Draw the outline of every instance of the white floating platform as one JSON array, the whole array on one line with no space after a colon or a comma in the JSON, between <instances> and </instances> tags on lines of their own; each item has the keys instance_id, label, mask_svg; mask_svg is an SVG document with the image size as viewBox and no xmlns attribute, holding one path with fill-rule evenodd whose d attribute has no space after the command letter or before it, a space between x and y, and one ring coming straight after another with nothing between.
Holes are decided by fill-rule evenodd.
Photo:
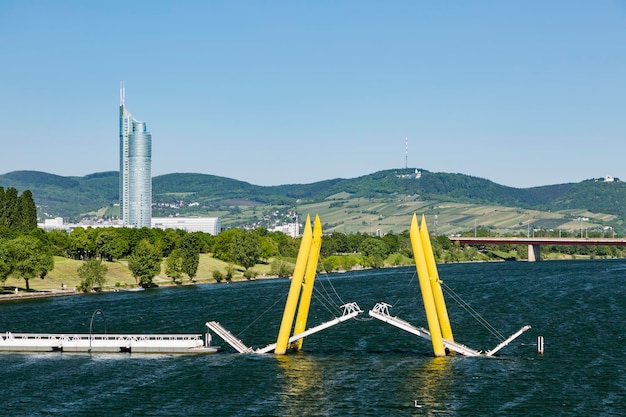
<instances>
[{"instance_id":1,"label":"white floating platform","mask_svg":"<svg viewBox=\"0 0 626 417\"><path fill-rule=\"evenodd\" d=\"M209 354L218 352L221 348L210 345L210 335L207 342L201 334L61 334L49 334L15 333L0 333L0 352L56 352L111 353L150 353L173 354Z\"/></svg>"}]
</instances>

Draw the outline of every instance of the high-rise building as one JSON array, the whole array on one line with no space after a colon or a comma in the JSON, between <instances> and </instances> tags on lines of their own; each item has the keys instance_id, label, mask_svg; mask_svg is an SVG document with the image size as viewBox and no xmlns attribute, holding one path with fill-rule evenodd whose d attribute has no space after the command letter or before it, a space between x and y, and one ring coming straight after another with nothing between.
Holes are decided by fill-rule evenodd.
<instances>
[{"instance_id":1,"label":"high-rise building","mask_svg":"<svg viewBox=\"0 0 626 417\"><path fill-rule=\"evenodd\" d=\"M152 180L151 175L151 135L147 130L146 124L135 119L125 106L125 90L122 83L120 90L120 169L119 180L120 218L122 225L132 227L151 227Z\"/></svg>"}]
</instances>

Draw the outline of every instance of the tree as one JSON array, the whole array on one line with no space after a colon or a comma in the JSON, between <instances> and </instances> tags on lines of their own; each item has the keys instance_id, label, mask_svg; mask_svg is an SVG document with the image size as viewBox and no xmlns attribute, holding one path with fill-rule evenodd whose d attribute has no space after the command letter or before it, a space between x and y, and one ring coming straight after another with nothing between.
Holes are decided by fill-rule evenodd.
<instances>
[{"instance_id":1,"label":"tree","mask_svg":"<svg viewBox=\"0 0 626 417\"><path fill-rule=\"evenodd\" d=\"M154 245L155 232L151 229L146 227L140 228L122 228L128 230L129 234L129 242L131 254L133 252L139 243L143 240L145 240ZM154 230L160 230L159 228Z\"/></svg>"},{"instance_id":2,"label":"tree","mask_svg":"<svg viewBox=\"0 0 626 417\"><path fill-rule=\"evenodd\" d=\"M160 273L161 269L161 255L154 246L149 241L144 239L138 243L135 249L128 259L128 267L134 277L142 287L148 287L152 286L154 276Z\"/></svg>"},{"instance_id":3,"label":"tree","mask_svg":"<svg viewBox=\"0 0 626 417\"><path fill-rule=\"evenodd\" d=\"M294 239L282 232L270 232L269 236L277 245L279 252L281 256L293 257L297 256L298 251L300 247L295 245L295 239Z\"/></svg>"},{"instance_id":4,"label":"tree","mask_svg":"<svg viewBox=\"0 0 626 417\"><path fill-rule=\"evenodd\" d=\"M51 252L53 255L65 257L69 256L70 240L69 236L65 230L52 229L54 230L47 232L47 238Z\"/></svg>"},{"instance_id":5,"label":"tree","mask_svg":"<svg viewBox=\"0 0 626 417\"><path fill-rule=\"evenodd\" d=\"M115 237L111 232L104 232L100 233L96 239L95 248L96 253L100 258L100 260L106 260L112 263L114 253L116 252Z\"/></svg>"},{"instance_id":6,"label":"tree","mask_svg":"<svg viewBox=\"0 0 626 417\"><path fill-rule=\"evenodd\" d=\"M394 232L389 232L389 233L385 235L381 238L383 242L387 245L388 249L388 253L394 253L400 251L402 236L400 235L396 235L392 233Z\"/></svg>"},{"instance_id":7,"label":"tree","mask_svg":"<svg viewBox=\"0 0 626 417\"><path fill-rule=\"evenodd\" d=\"M182 249L174 249L166 259L166 267L165 271L166 275L170 277L174 283L180 283L183 274L184 252Z\"/></svg>"},{"instance_id":8,"label":"tree","mask_svg":"<svg viewBox=\"0 0 626 417\"><path fill-rule=\"evenodd\" d=\"M354 234L346 235L347 251L348 252L355 253L358 251L361 244L368 236L358 233Z\"/></svg>"},{"instance_id":9,"label":"tree","mask_svg":"<svg viewBox=\"0 0 626 417\"><path fill-rule=\"evenodd\" d=\"M324 258L331 256L339 252L338 247L338 242L333 238L338 234L335 231L331 236L325 237L322 241L320 252L320 256Z\"/></svg>"},{"instance_id":10,"label":"tree","mask_svg":"<svg viewBox=\"0 0 626 417\"><path fill-rule=\"evenodd\" d=\"M113 258L124 258L130 256L135 246L133 243L133 238L132 234L133 228L122 227L113 229L113 231L118 241L119 246L117 247L118 255Z\"/></svg>"},{"instance_id":11,"label":"tree","mask_svg":"<svg viewBox=\"0 0 626 417\"><path fill-rule=\"evenodd\" d=\"M77 272L81 280L79 287L80 291L86 292L93 291L94 287L102 287L105 282L105 276L108 270L107 266L102 263L102 261L94 258L84 262L78 269Z\"/></svg>"},{"instance_id":12,"label":"tree","mask_svg":"<svg viewBox=\"0 0 626 417\"><path fill-rule=\"evenodd\" d=\"M215 240L213 249L214 257L224 261L229 262L233 261L232 256L235 236L244 232L242 229L233 228L219 233Z\"/></svg>"},{"instance_id":13,"label":"tree","mask_svg":"<svg viewBox=\"0 0 626 417\"><path fill-rule=\"evenodd\" d=\"M163 256L169 256L174 249L176 249L181 238L186 232L184 230L176 229L166 229L164 232L162 240L163 240Z\"/></svg>"},{"instance_id":14,"label":"tree","mask_svg":"<svg viewBox=\"0 0 626 417\"><path fill-rule=\"evenodd\" d=\"M201 242L197 235L195 234L186 234L180 241L178 245L178 250L180 250L180 256L182 259L181 267L183 272L192 280L196 276L199 265L199 257Z\"/></svg>"},{"instance_id":15,"label":"tree","mask_svg":"<svg viewBox=\"0 0 626 417\"><path fill-rule=\"evenodd\" d=\"M44 279L49 271L54 268L54 261L52 255L49 254L48 248L37 239L31 236L25 235L16 238L10 241L7 246L9 255L12 261L12 275L25 280L27 290L29 290L29 280L36 277Z\"/></svg>"},{"instance_id":16,"label":"tree","mask_svg":"<svg viewBox=\"0 0 626 417\"><path fill-rule=\"evenodd\" d=\"M208 253L213 251L213 245L216 237L208 233L200 232L194 232L192 233L196 235L199 237L200 243L200 253Z\"/></svg>"},{"instance_id":17,"label":"tree","mask_svg":"<svg viewBox=\"0 0 626 417\"><path fill-rule=\"evenodd\" d=\"M8 230L18 233L26 233L37 228L37 210L30 190L25 190L20 196L16 188L10 187L5 191L4 188L0 187L0 228L8 228ZM2 234L5 235L7 234L5 229Z\"/></svg>"},{"instance_id":18,"label":"tree","mask_svg":"<svg viewBox=\"0 0 626 417\"><path fill-rule=\"evenodd\" d=\"M125 239L123 234L117 233L117 229L112 228L100 229L97 237L92 237L88 240L93 240L95 244L94 247L95 254L100 257L101 260L105 260L111 262L115 259L121 258L128 249L128 241ZM88 229L92 231L97 229Z\"/></svg>"},{"instance_id":19,"label":"tree","mask_svg":"<svg viewBox=\"0 0 626 417\"><path fill-rule=\"evenodd\" d=\"M128 234L122 231L128 228L113 228L109 231L114 234L115 240L114 251L112 255L112 259L119 259L128 256L130 253L130 243L128 239Z\"/></svg>"},{"instance_id":20,"label":"tree","mask_svg":"<svg viewBox=\"0 0 626 417\"><path fill-rule=\"evenodd\" d=\"M233 261L247 269L257 264L260 261L261 247L258 235L253 234L245 231L235 236L233 248Z\"/></svg>"},{"instance_id":21,"label":"tree","mask_svg":"<svg viewBox=\"0 0 626 417\"><path fill-rule=\"evenodd\" d=\"M334 232L331 234L331 238L335 245L335 252L338 253L347 253L348 251L348 240L345 234L343 233L338 232Z\"/></svg>"},{"instance_id":22,"label":"tree","mask_svg":"<svg viewBox=\"0 0 626 417\"><path fill-rule=\"evenodd\" d=\"M387 256L389 252L387 244L378 238L371 237L364 240L359 247L359 250L366 259L369 265L375 268L379 268L383 266L384 260Z\"/></svg>"},{"instance_id":23,"label":"tree","mask_svg":"<svg viewBox=\"0 0 626 417\"><path fill-rule=\"evenodd\" d=\"M262 236L258 239L260 239L260 257L266 260L270 258L279 254L279 246L277 242L268 236Z\"/></svg>"},{"instance_id":24,"label":"tree","mask_svg":"<svg viewBox=\"0 0 626 417\"><path fill-rule=\"evenodd\" d=\"M69 236L70 240L70 244L69 251L71 256L76 260L86 260L90 258L92 254L91 249L90 251L91 246L89 241L89 237L87 232L83 227L78 227L73 229Z\"/></svg>"},{"instance_id":25,"label":"tree","mask_svg":"<svg viewBox=\"0 0 626 417\"><path fill-rule=\"evenodd\" d=\"M0 219L0 224L4 225L10 229L14 229L17 214L17 210L18 190L10 186L2 195L2 201L0 201L0 213L2 213L2 217Z\"/></svg>"},{"instance_id":26,"label":"tree","mask_svg":"<svg viewBox=\"0 0 626 417\"><path fill-rule=\"evenodd\" d=\"M7 241L0 238L0 282L4 282L11 274L13 270L13 264Z\"/></svg>"},{"instance_id":27,"label":"tree","mask_svg":"<svg viewBox=\"0 0 626 417\"><path fill-rule=\"evenodd\" d=\"M37 210L30 190L25 190L18 198L16 203L17 209L15 215L16 215L14 228L19 232L28 232L37 228Z\"/></svg>"}]
</instances>

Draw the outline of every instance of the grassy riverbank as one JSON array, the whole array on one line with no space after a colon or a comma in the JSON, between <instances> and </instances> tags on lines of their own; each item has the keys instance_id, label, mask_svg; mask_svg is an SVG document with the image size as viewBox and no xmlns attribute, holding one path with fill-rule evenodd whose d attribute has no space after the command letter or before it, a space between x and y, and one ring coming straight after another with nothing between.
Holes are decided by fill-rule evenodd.
<instances>
[{"instance_id":1,"label":"grassy riverbank","mask_svg":"<svg viewBox=\"0 0 626 417\"><path fill-rule=\"evenodd\" d=\"M30 289L34 291L46 291L78 288L80 282L77 271L84 262L61 257L54 257L54 269L43 279L36 278L30 280ZM108 269L103 290L111 290L115 288L130 288L138 285L129 270L125 260L110 262L104 262ZM220 270L225 274L228 264L214 258L209 254L200 254L200 260L197 275L194 279L195 283L215 282L212 276L214 270ZM4 282L4 292L13 292L15 287L21 291L25 291L25 280L11 277ZM161 274L154 278L154 283L158 285L169 285L174 283L165 273L165 266L163 262ZM261 277L269 275L271 265L265 264L258 264L253 268ZM246 279L243 276L243 268L235 266L234 280ZM183 285L189 283L188 279L183 281Z\"/></svg>"}]
</instances>

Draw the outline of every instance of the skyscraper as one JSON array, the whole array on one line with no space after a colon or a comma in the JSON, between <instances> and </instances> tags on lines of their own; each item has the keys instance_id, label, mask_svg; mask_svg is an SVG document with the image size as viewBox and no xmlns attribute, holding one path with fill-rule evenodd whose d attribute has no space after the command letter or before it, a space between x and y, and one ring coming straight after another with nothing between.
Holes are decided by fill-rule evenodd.
<instances>
[{"instance_id":1,"label":"skyscraper","mask_svg":"<svg viewBox=\"0 0 626 417\"><path fill-rule=\"evenodd\" d=\"M125 90L122 83L120 90L120 172L119 176L120 184L119 190L120 206L120 218L122 225L132 227L151 227L151 213L152 193L151 170L151 135L147 130L146 124L135 119L125 106Z\"/></svg>"}]
</instances>

